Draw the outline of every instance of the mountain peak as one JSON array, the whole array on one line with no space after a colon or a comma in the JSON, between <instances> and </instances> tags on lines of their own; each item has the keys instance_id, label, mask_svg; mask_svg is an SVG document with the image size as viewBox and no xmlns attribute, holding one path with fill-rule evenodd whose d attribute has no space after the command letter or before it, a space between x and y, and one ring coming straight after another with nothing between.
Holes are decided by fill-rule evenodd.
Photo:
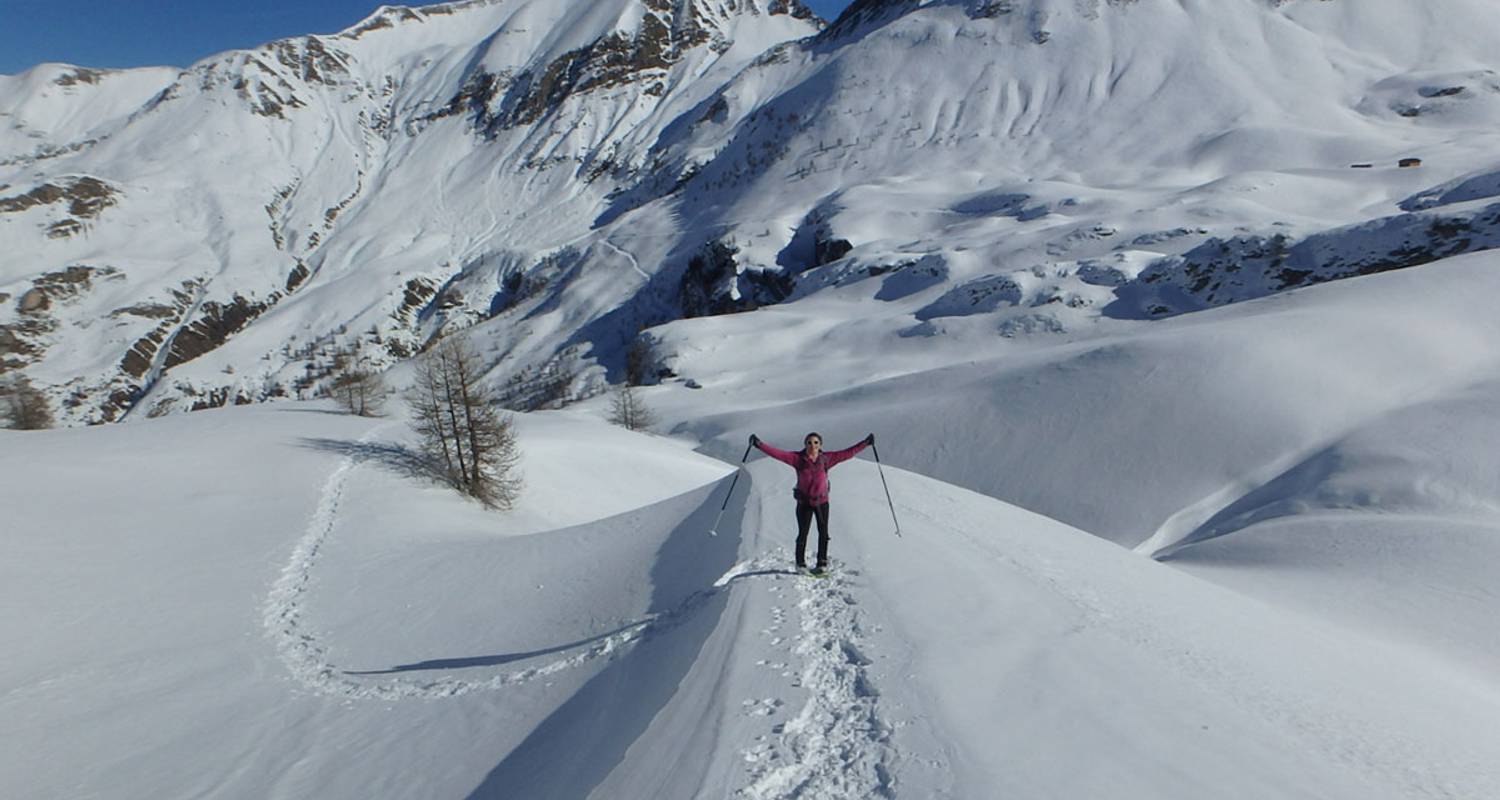
<instances>
[{"instance_id":1,"label":"mountain peak","mask_svg":"<svg viewBox=\"0 0 1500 800\"><path fill-rule=\"evenodd\" d=\"M461 1L414 7L397 5L382 5L360 22L335 35L339 38L356 40L373 31L395 28L408 23L423 23L435 17L450 16L471 9L493 5L503 0L461 0Z\"/></svg>"}]
</instances>

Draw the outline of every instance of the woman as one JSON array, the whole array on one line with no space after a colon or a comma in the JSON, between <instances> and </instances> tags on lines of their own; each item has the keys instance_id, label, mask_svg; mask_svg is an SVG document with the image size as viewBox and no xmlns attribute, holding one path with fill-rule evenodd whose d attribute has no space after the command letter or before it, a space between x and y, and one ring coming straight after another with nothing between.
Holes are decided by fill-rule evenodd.
<instances>
[{"instance_id":1,"label":"woman","mask_svg":"<svg viewBox=\"0 0 1500 800\"><path fill-rule=\"evenodd\" d=\"M779 449L764 443L755 435L750 435L750 444L768 455L793 467L797 472L797 482L793 494L797 501L796 512L798 531L796 546L796 566L800 570L805 568L805 551L811 520L816 518L819 532L817 562L813 574L822 575L828 566L828 547L829 485L827 473L834 466L853 457L874 442L874 434L845 450L822 452L822 437L817 433L809 433L804 439L804 449L798 453Z\"/></svg>"}]
</instances>

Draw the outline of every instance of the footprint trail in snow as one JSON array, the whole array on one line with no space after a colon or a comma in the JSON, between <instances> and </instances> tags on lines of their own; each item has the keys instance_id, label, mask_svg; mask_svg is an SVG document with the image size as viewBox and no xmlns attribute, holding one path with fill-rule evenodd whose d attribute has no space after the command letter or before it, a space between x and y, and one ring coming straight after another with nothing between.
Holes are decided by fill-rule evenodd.
<instances>
[{"instance_id":1,"label":"footprint trail in snow","mask_svg":"<svg viewBox=\"0 0 1500 800\"><path fill-rule=\"evenodd\" d=\"M793 584L799 627L789 640L780 630L788 615L780 605L772 607L772 624L761 632L775 649L785 651L785 657L759 662L761 666L781 672L806 694L805 703L790 719L775 725L742 755L749 768L749 783L736 794L755 800L788 800L792 798L854 797L894 797L894 782L889 768L897 756L891 742L892 727L880 717L879 696L867 671L872 662L863 655L864 633L852 583L859 573L836 568L828 579L801 578ZM745 703L746 714L771 716L778 712L784 701L773 698ZM779 597L787 594L779 584L770 590ZM788 662L800 662L800 671L788 669Z\"/></svg>"},{"instance_id":2,"label":"footprint trail in snow","mask_svg":"<svg viewBox=\"0 0 1500 800\"><path fill-rule=\"evenodd\" d=\"M333 665L321 640L304 622L303 601L321 548L337 527L339 508L349 476L364 458L356 453L344 457L325 482L317 508L265 602L262 621L284 664L299 683L316 692L358 699L389 701L410 698L436 698L461 696L477 691L493 691L521 685L618 654L629 645L677 625L712 596L727 589L737 578L772 571L777 562L769 558L737 563L709 588L692 594L674 608L648 616L624 626L612 634L580 646L564 657L526 668L490 674L480 678L445 677L426 680L403 678L371 679ZM362 436L358 443L369 444L387 425Z\"/></svg>"}]
</instances>

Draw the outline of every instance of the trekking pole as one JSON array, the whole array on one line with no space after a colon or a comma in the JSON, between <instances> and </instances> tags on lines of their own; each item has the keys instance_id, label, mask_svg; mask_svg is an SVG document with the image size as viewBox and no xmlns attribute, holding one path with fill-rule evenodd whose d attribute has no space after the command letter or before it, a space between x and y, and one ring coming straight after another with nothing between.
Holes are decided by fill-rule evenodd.
<instances>
[{"instance_id":1,"label":"trekking pole","mask_svg":"<svg viewBox=\"0 0 1500 800\"><path fill-rule=\"evenodd\" d=\"M720 511L716 517L715 521L709 532L710 535L717 536L717 527L723 516L738 480L741 470L737 467L735 475ZM747 460L751 450L754 446L752 442L747 448L740 464L742 466Z\"/></svg>"},{"instance_id":2,"label":"trekking pole","mask_svg":"<svg viewBox=\"0 0 1500 800\"><path fill-rule=\"evenodd\" d=\"M871 449L877 462L877 466L888 501L895 526L895 534L899 537L901 537L899 522L896 516L893 503L886 480L883 473L883 469L878 454L878 450L872 442Z\"/></svg>"}]
</instances>

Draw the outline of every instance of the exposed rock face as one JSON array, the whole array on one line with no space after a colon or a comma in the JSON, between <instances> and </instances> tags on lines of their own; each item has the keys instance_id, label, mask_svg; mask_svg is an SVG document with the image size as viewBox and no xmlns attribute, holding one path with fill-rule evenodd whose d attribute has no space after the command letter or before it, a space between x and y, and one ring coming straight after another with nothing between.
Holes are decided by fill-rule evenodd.
<instances>
[{"instance_id":1,"label":"exposed rock face","mask_svg":"<svg viewBox=\"0 0 1500 800\"><path fill-rule=\"evenodd\" d=\"M842 258L853 250L853 244L846 239L833 237L831 233L825 228L820 228L817 232L814 243L814 267L829 264Z\"/></svg>"},{"instance_id":2,"label":"exposed rock face","mask_svg":"<svg viewBox=\"0 0 1500 800\"><path fill-rule=\"evenodd\" d=\"M679 298L682 315L688 318L746 311L783 301L795 286L795 279L773 268L760 269L742 267L736 260L738 248L719 239L710 242L690 260L680 283Z\"/></svg>"},{"instance_id":3,"label":"exposed rock face","mask_svg":"<svg viewBox=\"0 0 1500 800\"><path fill-rule=\"evenodd\" d=\"M319 37L308 36L301 39L279 41L268 46L280 64L297 74L305 81L332 86L338 85L348 74L349 57L345 54L328 49Z\"/></svg>"},{"instance_id":4,"label":"exposed rock face","mask_svg":"<svg viewBox=\"0 0 1500 800\"><path fill-rule=\"evenodd\" d=\"M642 72L665 69L674 61L679 45L691 46L700 42L690 39L678 42L659 17L649 16L634 39L620 33L601 38L550 63L538 73L526 72L514 77L501 103L501 111L493 116L485 127L512 128L533 123L571 96L626 83ZM700 29L693 36L707 36Z\"/></svg>"},{"instance_id":5,"label":"exposed rock face","mask_svg":"<svg viewBox=\"0 0 1500 800\"><path fill-rule=\"evenodd\" d=\"M174 337L165 364L168 369L192 360L219 347L231 336L274 305L281 297L275 294L268 301L256 302L237 294L228 303L206 302L200 306L197 318Z\"/></svg>"},{"instance_id":6,"label":"exposed rock face","mask_svg":"<svg viewBox=\"0 0 1500 800\"><path fill-rule=\"evenodd\" d=\"M1136 280L1119 288L1120 300L1108 312L1121 316L1162 317L1230 303L1313 284L1419 266L1468 252L1500 247L1500 202L1469 213L1449 215L1427 212L1403 214L1314 235L1294 243L1285 235L1249 235L1210 240L1178 257L1163 259L1144 269Z\"/></svg>"},{"instance_id":7,"label":"exposed rock face","mask_svg":"<svg viewBox=\"0 0 1500 800\"><path fill-rule=\"evenodd\" d=\"M771 0L767 6L767 13L771 15L786 14L798 19L809 20L818 20L817 14L808 7L800 0Z\"/></svg>"},{"instance_id":8,"label":"exposed rock face","mask_svg":"<svg viewBox=\"0 0 1500 800\"><path fill-rule=\"evenodd\" d=\"M139 316L159 320L157 326L136 341L126 353L121 363L121 372L137 381L146 377L162 344L177 327L193 303L193 293L197 287L193 285L185 285L182 290L173 293L173 305L149 304L118 310L114 314Z\"/></svg>"},{"instance_id":9,"label":"exposed rock face","mask_svg":"<svg viewBox=\"0 0 1500 800\"><path fill-rule=\"evenodd\" d=\"M105 209L115 204L117 192L106 183L96 178L84 176L65 181L45 183L21 195L9 197L0 197L0 213L17 213L33 208L68 201L68 213L80 219L94 219Z\"/></svg>"},{"instance_id":10,"label":"exposed rock face","mask_svg":"<svg viewBox=\"0 0 1500 800\"><path fill-rule=\"evenodd\" d=\"M311 274L306 264L299 261L297 265L289 275L285 284L285 288L288 293L293 292L303 284Z\"/></svg>"},{"instance_id":11,"label":"exposed rock face","mask_svg":"<svg viewBox=\"0 0 1500 800\"><path fill-rule=\"evenodd\" d=\"M75 265L56 272L48 273L33 280L33 288L21 297L20 309L23 313L46 311L54 300L62 301L73 299L92 290L96 279L120 275L119 271L111 267L96 267Z\"/></svg>"},{"instance_id":12,"label":"exposed rock face","mask_svg":"<svg viewBox=\"0 0 1500 800\"><path fill-rule=\"evenodd\" d=\"M10 326L0 325L0 375L22 367L29 362L29 357L35 355L37 350L21 337L20 333L17 329Z\"/></svg>"},{"instance_id":13,"label":"exposed rock face","mask_svg":"<svg viewBox=\"0 0 1500 800\"><path fill-rule=\"evenodd\" d=\"M21 370L43 358L54 343L53 337L61 326L56 314L93 290L96 280L125 277L115 268L74 265L61 270L45 274L33 280L31 288L21 295L15 306L20 318L9 324L0 324L0 375Z\"/></svg>"},{"instance_id":14,"label":"exposed rock face","mask_svg":"<svg viewBox=\"0 0 1500 800\"><path fill-rule=\"evenodd\" d=\"M23 314L32 314L45 311L50 307L50 299L42 290L33 288L22 295L18 305L18 310Z\"/></svg>"},{"instance_id":15,"label":"exposed rock face","mask_svg":"<svg viewBox=\"0 0 1500 800\"><path fill-rule=\"evenodd\" d=\"M400 304L392 315L398 325L407 330L415 330L424 313L438 295L439 284L430 278L418 277L406 281ZM408 358L419 352L421 342L414 335L407 337L390 337L384 343L388 353L397 358Z\"/></svg>"},{"instance_id":16,"label":"exposed rock face","mask_svg":"<svg viewBox=\"0 0 1500 800\"><path fill-rule=\"evenodd\" d=\"M506 76L477 71L439 113L441 117L466 112L473 114L475 125L492 136L494 132L533 124L571 97L638 82L647 96L661 96L667 91L662 79L687 51L704 45L722 52L730 43L696 3L680 3L673 0L641 0L648 10L638 30L632 33L616 31L561 56L541 67ZM768 14L812 20L817 16L798 0L774 0L765 8Z\"/></svg>"},{"instance_id":17,"label":"exposed rock face","mask_svg":"<svg viewBox=\"0 0 1500 800\"><path fill-rule=\"evenodd\" d=\"M46 235L51 239L65 239L85 231L84 220L96 219L103 210L116 204L118 192L106 183L96 178L85 176L63 181L45 183L23 194L9 197L0 197L0 213L19 213L32 209L67 202L66 210L71 216L56 220L45 226Z\"/></svg>"},{"instance_id":18,"label":"exposed rock face","mask_svg":"<svg viewBox=\"0 0 1500 800\"><path fill-rule=\"evenodd\" d=\"M82 84L97 85L105 72L98 70L76 67L55 78L54 83L59 86L70 87Z\"/></svg>"}]
</instances>

